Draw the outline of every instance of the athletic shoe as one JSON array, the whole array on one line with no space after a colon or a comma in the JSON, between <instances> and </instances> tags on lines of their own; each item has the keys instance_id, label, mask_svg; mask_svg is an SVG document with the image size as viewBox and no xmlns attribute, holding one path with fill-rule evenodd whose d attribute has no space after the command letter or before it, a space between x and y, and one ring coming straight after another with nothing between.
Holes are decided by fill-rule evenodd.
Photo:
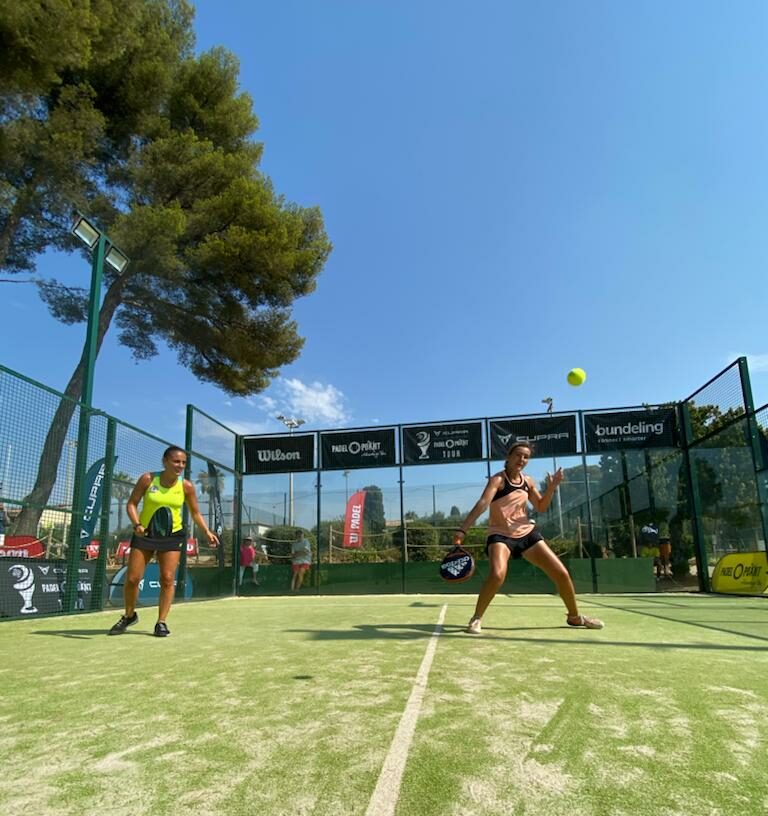
<instances>
[{"instance_id":1,"label":"athletic shoe","mask_svg":"<svg viewBox=\"0 0 768 816\"><path fill-rule=\"evenodd\" d=\"M160 621L155 624L154 630L154 635L158 637L166 637L171 634L169 629L164 621Z\"/></svg>"},{"instance_id":2,"label":"athletic shoe","mask_svg":"<svg viewBox=\"0 0 768 816\"><path fill-rule=\"evenodd\" d=\"M472 618L469 623L466 629L466 632L472 634L481 634L481 619L477 618Z\"/></svg>"},{"instance_id":3,"label":"athletic shoe","mask_svg":"<svg viewBox=\"0 0 768 816\"><path fill-rule=\"evenodd\" d=\"M108 633L110 635L118 635L124 633L128 627L138 623L138 615L135 611L132 616L129 617L122 615L118 622L112 626Z\"/></svg>"},{"instance_id":4,"label":"athletic shoe","mask_svg":"<svg viewBox=\"0 0 768 816\"><path fill-rule=\"evenodd\" d=\"M600 620L596 618L593 618L582 615L572 617L568 615L567 620L567 625L574 627L581 627L589 629L601 629L604 627L604 623Z\"/></svg>"}]
</instances>

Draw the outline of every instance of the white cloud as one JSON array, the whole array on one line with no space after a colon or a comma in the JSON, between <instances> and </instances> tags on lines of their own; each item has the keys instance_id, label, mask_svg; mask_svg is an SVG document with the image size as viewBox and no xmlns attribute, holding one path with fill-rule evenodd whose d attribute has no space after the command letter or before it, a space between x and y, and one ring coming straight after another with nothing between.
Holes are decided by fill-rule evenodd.
<instances>
[{"instance_id":1,"label":"white cloud","mask_svg":"<svg viewBox=\"0 0 768 816\"><path fill-rule=\"evenodd\" d=\"M317 381L307 384L296 378L281 379L273 385L274 397L262 397L262 407L271 412L279 411L284 414L304 419L308 424L323 426L338 426L347 423L350 418L345 404L346 400L342 392L330 384L324 384Z\"/></svg>"},{"instance_id":2,"label":"white cloud","mask_svg":"<svg viewBox=\"0 0 768 816\"><path fill-rule=\"evenodd\" d=\"M768 372L768 353L760 354L748 354L741 353L737 354L729 355L728 362L732 362L737 358L742 356L747 357L748 366L750 373L763 373Z\"/></svg>"}]
</instances>

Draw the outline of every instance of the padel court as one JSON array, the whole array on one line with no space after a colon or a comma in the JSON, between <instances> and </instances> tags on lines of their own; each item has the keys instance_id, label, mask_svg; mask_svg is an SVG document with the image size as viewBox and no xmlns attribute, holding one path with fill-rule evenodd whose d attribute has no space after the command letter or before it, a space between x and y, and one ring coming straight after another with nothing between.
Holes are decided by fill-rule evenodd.
<instances>
[{"instance_id":1,"label":"padel court","mask_svg":"<svg viewBox=\"0 0 768 816\"><path fill-rule=\"evenodd\" d=\"M471 595L371 596L228 599L176 605L171 616L172 638L152 638L153 610L140 611L140 623L118 639L104 636L115 612L11 621L0 628L3 774L0 784L0 812L30 816L74 814L263 814L441 816L447 815L640 816L661 814L757 816L768 809L768 774L764 773L768 742L768 633L765 599L669 593L665 594L582 596L582 611L605 619L603 631L567 629L558 597L498 595L487 614L480 637L462 632L475 602Z\"/></svg>"}]
</instances>

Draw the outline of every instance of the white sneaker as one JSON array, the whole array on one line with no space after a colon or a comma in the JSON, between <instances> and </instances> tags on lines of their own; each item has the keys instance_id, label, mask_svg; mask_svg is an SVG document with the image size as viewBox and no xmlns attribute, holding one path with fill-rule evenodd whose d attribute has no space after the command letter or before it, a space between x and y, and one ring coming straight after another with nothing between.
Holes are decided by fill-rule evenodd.
<instances>
[{"instance_id":1,"label":"white sneaker","mask_svg":"<svg viewBox=\"0 0 768 816\"><path fill-rule=\"evenodd\" d=\"M472 618L468 624L465 632L472 634L481 634L482 631L481 626L481 619L477 618Z\"/></svg>"}]
</instances>

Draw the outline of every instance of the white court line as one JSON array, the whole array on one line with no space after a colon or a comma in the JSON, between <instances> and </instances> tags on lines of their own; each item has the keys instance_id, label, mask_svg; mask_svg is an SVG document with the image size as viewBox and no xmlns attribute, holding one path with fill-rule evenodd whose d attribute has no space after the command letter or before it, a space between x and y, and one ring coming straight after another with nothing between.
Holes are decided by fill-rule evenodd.
<instances>
[{"instance_id":1,"label":"white court line","mask_svg":"<svg viewBox=\"0 0 768 816\"><path fill-rule=\"evenodd\" d=\"M366 812L366 816L393 816L397 803L403 774L427 684L428 678L448 605L444 604L429 642L406 706L384 762L379 778Z\"/></svg>"}]
</instances>

